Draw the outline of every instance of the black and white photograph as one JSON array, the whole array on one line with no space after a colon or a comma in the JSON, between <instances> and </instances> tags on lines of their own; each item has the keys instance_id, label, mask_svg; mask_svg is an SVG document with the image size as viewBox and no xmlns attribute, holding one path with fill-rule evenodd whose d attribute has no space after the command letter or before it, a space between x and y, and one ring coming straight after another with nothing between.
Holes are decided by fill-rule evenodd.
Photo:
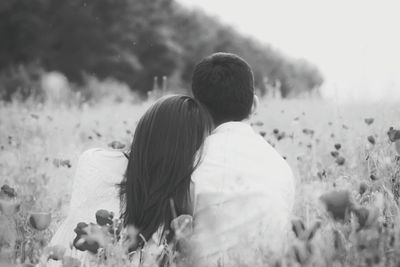
<instances>
[{"instance_id":1,"label":"black and white photograph","mask_svg":"<svg viewBox=\"0 0 400 267\"><path fill-rule=\"evenodd\" d=\"M400 262L400 2L393 0L46 0L0 0L0 267L322 267L399 267Z\"/></svg>"}]
</instances>

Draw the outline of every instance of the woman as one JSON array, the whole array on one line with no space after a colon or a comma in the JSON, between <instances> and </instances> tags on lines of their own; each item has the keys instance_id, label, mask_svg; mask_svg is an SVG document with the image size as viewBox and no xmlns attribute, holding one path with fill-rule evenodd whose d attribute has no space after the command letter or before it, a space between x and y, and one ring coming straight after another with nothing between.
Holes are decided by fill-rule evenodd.
<instances>
[{"instance_id":1,"label":"woman","mask_svg":"<svg viewBox=\"0 0 400 267\"><path fill-rule=\"evenodd\" d=\"M191 175L200 161L201 148L204 141L212 129L212 119L204 108L193 98L186 96L170 96L157 101L141 118L136 128L128 160L122 152L99 149L92 149L85 152L80 157L74 181L70 210L68 216L52 238L50 246L59 245L69 248L75 235L73 230L79 222L94 222L96 210L102 209L109 210L120 216L125 226L132 225L139 230L139 235L147 241L157 232L168 233L169 228L174 215L192 214L193 201L191 191ZM170 203L173 199L176 214L172 214ZM78 252L81 259L85 258L85 253ZM161 234L167 238L171 240L171 235Z\"/></svg>"}]
</instances>

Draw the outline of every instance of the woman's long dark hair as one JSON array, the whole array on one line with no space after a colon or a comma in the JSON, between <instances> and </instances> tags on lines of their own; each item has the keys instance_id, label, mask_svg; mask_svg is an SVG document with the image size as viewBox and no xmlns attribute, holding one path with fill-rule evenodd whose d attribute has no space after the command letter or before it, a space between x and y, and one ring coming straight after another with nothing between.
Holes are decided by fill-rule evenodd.
<instances>
[{"instance_id":1,"label":"woman's long dark hair","mask_svg":"<svg viewBox=\"0 0 400 267\"><path fill-rule=\"evenodd\" d=\"M212 129L212 118L199 102L188 96L170 96L157 101L141 118L136 128L130 152L127 170L124 179L120 185L121 216L125 226L134 225L147 241L162 225L164 231L169 230L173 216L170 205L170 198L174 201L176 215L187 214L192 214L190 188L191 176L199 162L202 145L205 139Z\"/></svg>"}]
</instances>

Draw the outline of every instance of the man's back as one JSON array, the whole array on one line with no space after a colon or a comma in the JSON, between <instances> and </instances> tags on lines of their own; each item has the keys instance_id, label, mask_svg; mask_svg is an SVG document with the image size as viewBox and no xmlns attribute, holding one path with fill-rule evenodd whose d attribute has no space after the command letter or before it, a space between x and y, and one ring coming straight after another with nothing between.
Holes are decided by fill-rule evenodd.
<instances>
[{"instance_id":1,"label":"man's back","mask_svg":"<svg viewBox=\"0 0 400 267\"><path fill-rule=\"evenodd\" d=\"M228 122L219 126L205 142L202 161L192 176L195 186L195 228L193 240L196 247L196 253L201 257L217 257L229 250L236 254L245 245L248 249L246 242L263 246L267 249L278 252L284 244L294 200L294 180L290 168L286 162L272 147L247 124L242 122Z\"/></svg>"}]
</instances>

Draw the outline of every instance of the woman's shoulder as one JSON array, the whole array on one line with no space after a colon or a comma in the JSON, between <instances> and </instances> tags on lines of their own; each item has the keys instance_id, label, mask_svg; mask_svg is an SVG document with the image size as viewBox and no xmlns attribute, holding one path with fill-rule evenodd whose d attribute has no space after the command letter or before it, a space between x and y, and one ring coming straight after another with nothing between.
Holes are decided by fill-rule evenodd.
<instances>
[{"instance_id":1,"label":"woman's shoulder","mask_svg":"<svg viewBox=\"0 0 400 267\"><path fill-rule=\"evenodd\" d=\"M101 148L92 148L85 151L80 155L79 160L79 165L87 166L88 165L101 169L103 169L108 172L112 172L123 173L125 172L128 161L126 156L123 151L116 150L112 150Z\"/></svg>"}]
</instances>

